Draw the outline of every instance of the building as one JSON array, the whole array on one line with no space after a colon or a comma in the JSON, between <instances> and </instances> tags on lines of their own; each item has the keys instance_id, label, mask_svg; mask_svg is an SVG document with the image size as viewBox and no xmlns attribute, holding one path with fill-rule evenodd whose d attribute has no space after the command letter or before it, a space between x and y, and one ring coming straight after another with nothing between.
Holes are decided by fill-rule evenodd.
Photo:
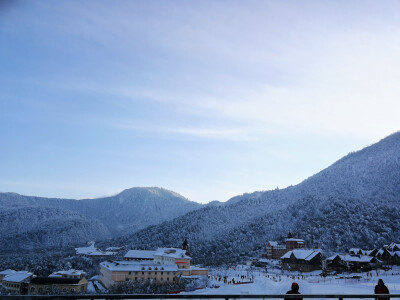
<instances>
[{"instance_id":1,"label":"building","mask_svg":"<svg viewBox=\"0 0 400 300\"><path fill-rule=\"evenodd\" d=\"M326 269L329 271L344 272L342 271L359 272L363 272L378 268L382 263L376 258L371 256L365 255L338 254L336 254L326 259Z\"/></svg>"},{"instance_id":2,"label":"building","mask_svg":"<svg viewBox=\"0 0 400 300\"><path fill-rule=\"evenodd\" d=\"M33 273L25 271L15 271L15 272L5 276L3 278L1 281L3 287L7 289L7 291L11 293L12 294L26 294L28 290L28 286L30 279L34 276Z\"/></svg>"},{"instance_id":3,"label":"building","mask_svg":"<svg viewBox=\"0 0 400 300\"><path fill-rule=\"evenodd\" d=\"M61 271L53 272L53 273L48 276L50 277L66 278L75 279L80 279L84 278L86 274L84 271L80 270L71 269L66 271Z\"/></svg>"},{"instance_id":4,"label":"building","mask_svg":"<svg viewBox=\"0 0 400 300\"><path fill-rule=\"evenodd\" d=\"M8 270L1 271L0 274L0 283L4 277L8 275L10 275L16 273L16 271L15 270L7 269Z\"/></svg>"},{"instance_id":5,"label":"building","mask_svg":"<svg viewBox=\"0 0 400 300\"><path fill-rule=\"evenodd\" d=\"M129 250L124 257L124 260L131 261L153 261L154 259L154 255L156 251L146 250Z\"/></svg>"},{"instance_id":6,"label":"building","mask_svg":"<svg viewBox=\"0 0 400 300\"><path fill-rule=\"evenodd\" d=\"M273 241L269 241L267 242L266 253L262 255L262 257L270 259L278 259L284 255L288 250L287 250L285 245L281 245L277 243L279 242Z\"/></svg>"},{"instance_id":7,"label":"building","mask_svg":"<svg viewBox=\"0 0 400 300\"><path fill-rule=\"evenodd\" d=\"M395 252L400 251L400 244L392 242L387 248L388 252L389 251Z\"/></svg>"},{"instance_id":8,"label":"building","mask_svg":"<svg viewBox=\"0 0 400 300\"><path fill-rule=\"evenodd\" d=\"M285 270L297 271L306 272L310 272L316 270L321 270L324 258L321 249L306 250L308 249L295 249L288 252L281 257L282 263L282 269Z\"/></svg>"},{"instance_id":9,"label":"building","mask_svg":"<svg viewBox=\"0 0 400 300\"><path fill-rule=\"evenodd\" d=\"M305 248L305 241L302 239L288 238L285 240L286 250L289 251L296 249L301 249Z\"/></svg>"},{"instance_id":10,"label":"building","mask_svg":"<svg viewBox=\"0 0 400 300\"><path fill-rule=\"evenodd\" d=\"M101 263L100 264L100 268L99 281L107 288L109 288L117 282L134 281L140 281L153 280L160 283L177 282L178 280L178 276L182 275L182 272L179 272L177 265L158 265L150 262L148 263L143 263L136 261L106 261Z\"/></svg>"},{"instance_id":11,"label":"building","mask_svg":"<svg viewBox=\"0 0 400 300\"><path fill-rule=\"evenodd\" d=\"M178 269L189 269L190 267L190 263L191 259L192 258L187 255L186 254L186 250L182 249L174 248L158 248L154 255L154 263L160 265L165 265L176 264L178 267Z\"/></svg>"},{"instance_id":12,"label":"building","mask_svg":"<svg viewBox=\"0 0 400 300\"><path fill-rule=\"evenodd\" d=\"M36 277L32 278L29 284L29 294L53 294L66 293L70 294L79 293L87 293L88 281L84 278L76 278L54 277Z\"/></svg>"},{"instance_id":13,"label":"building","mask_svg":"<svg viewBox=\"0 0 400 300\"><path fill-rule=\"evenodd\" d=\"M122 261L107 261L100 263L100 269L99 280L107 289L116 283L128 281L143 281L150 280L161 284L177 282L184 277L189 280L195 277L208 275L207 269L190 265L191 257L187 255L189 249L169 248L159 248L155 251L135 250L129 251ZM154 259L149 259L152 253Z\"/></svg>"},{"instance_id":14,"label":"building","mask_svg":"<svg viewBox=\"0 0 400 300\"><path fill-rule=\"evenodd\" d=\"M301 239L298 239L292 238L290 233L289 232L289 236L285 241L285 245L282 245L275 241L267 241L266 254L265 252L262 256L263 258L274 259L280 259L283 255L289 251L296 249L300 249L305 248L305 241Z\"/></svg>"}]
</instances>

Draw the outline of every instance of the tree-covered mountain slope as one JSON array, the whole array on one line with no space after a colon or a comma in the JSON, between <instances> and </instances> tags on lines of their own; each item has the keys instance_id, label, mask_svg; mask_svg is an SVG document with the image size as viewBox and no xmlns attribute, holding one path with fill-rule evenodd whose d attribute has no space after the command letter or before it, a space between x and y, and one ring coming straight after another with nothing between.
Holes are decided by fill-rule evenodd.
<instances>
[{"instance_id":1,"label":"tree-covered mountain slope","mask_svg":"<svg viewBox=\"0 0 400 300\"><path fill-rule=\"evenodd\" d=\"M328 252L345 250L351 246L368 247L380 246L383 244L399 238L400 228L399 216L400 198L400 131L375 144L356 152L351 153L327 168L296 185L280 190L257 192L236 197L224 204L204 207L172 220L117 239L116 243L124 244L132 248L154 248L158 246L179 245L179 241L188 238L191 244L191 252L199 262L212 263L235 261L247 255L260 254L267 239L282 239L290 229L296 236L304 238L309 245L322 247Z\"/></svg>"},{"instance_id":2,"label":"tree-covered mountain slope","mask_svg":"<svg viewBox=\"0 0 400 300\"><path fill-rule=\"evenodd\" d=\"M202 205L191 201L174 192L159 188L133 188L124 191L115 196L103 198L78 200L47 198L24 196L13 193L0 193L0 240L10 241L6 243L0 243L0 249L19 248L39 248L70 244L74 245L92 240L99 240L137 231L151 225L158 224L184 214L201 206Z\"/></svg>"}]
</instances>

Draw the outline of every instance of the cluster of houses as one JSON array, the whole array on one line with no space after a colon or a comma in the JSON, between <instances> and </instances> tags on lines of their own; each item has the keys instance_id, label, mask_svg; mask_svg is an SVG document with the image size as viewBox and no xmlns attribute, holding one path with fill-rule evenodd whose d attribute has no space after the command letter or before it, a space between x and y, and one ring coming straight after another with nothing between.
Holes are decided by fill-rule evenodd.
<instances>
[{"instance_id":1,"label":"cluster of houses","mask_svg":"<svg viewBox=\"0 0 400 300\"><path fill-rule=\"evenodd\" d=\"M182 243L182 248L159 248L155 251L149 250L131 250L127 252L122 260L108 260L100 263L100 269L99 280L107 289L120 282L133 281L139 282L149 280L155 283L177 283L183 281L191 281L209 276L207 269L191 265L191 259L187 239ZM72 269L71 270L54 272L47 277L39 277L28 271L23 271L5 270L0 273L0 287L6 289L7 293L14 294L32 294L30 295L87 293L88 287L88 281L85 277L85 271ZM104 257L110 257L124 248L112 248L102 251L94 247L94 243L90 243L89 247L76 248L76 253L83 256Z\"/></svg>"},{"instance_id":2,"label":"cluster of houses","mask_svg":"<svg viewBox=\"0 0 400 300\"><path fill-rule=\"evenodd\" d=\"M8 293L15 294L48 294L50 293L55 294L64 293L62 294L79 293L87 293L88 282L83 271L72 269L71 270L54 272L47 277L42 277L36 276L32 273L27 271L17 271L8 269L0 272L0 283L2 288L6 289Z\"/></svg>"},{"instance_id":3,"label":"cluster of houses","mask_svg":"<svg viewBox=\"0 0 400 300\"><path fill-rule=\"evenodd\" d=\"M305 272L310 272L316 270L323 270L327 272L360 272L373 270L386 265L391 265L400 264L400 244L394 243L384 246L380 249L364 250L357 248L350 249L349 253L339 254L335 254L329 257L325 256L321 249L305 249L305 240L299 239L289 238L285 240L285 245L281 245L274 241L267 241L266 253L262 257L269 259L277 259L281 260L283 270L287 270Z\"/></svg>"},{"instance_id":4,"label":"cluster of houses","mask_svg":"<svg viewBox=\"0 0 400 300\"><path fill-rule=\"evenodd\" d=\"M107 289L116 283L128 281L143 281L150 280L157 283L175 283L182 280L187 281L192 281L204 276L208 276L208 270L197 266L191 266L191 259L187 239L182 243L182 248L159 248L155 251L149 250L131 250L125 255L123 260L117 261L110 260L100 263L100 269L99 280Z\"/></svg>"}]
</instances>

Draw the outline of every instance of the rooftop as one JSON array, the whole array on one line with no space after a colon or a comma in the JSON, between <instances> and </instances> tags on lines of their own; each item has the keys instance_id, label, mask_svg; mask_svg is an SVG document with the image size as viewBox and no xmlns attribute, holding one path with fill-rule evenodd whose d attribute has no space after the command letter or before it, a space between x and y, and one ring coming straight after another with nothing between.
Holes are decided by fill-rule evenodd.
<instances>
[{"instance_id":1,"label":"rooftop","mask_svg":"<svg viewBox=\"0 0 400 300\"><path fill-rule=\"evenodd\" d=\"M281 257L281 259L286 259L290 258L292 254L293 254L296 259L309 261L310 260L320 253L322 253L322 250L320 249L311 249L313 250L307 249L295 249L293 250L288 252Z\"/></svg>"},{"instance_id":2,"label":"rooftop","mask_svg":"<svg viewBox=\"0 0 400 300\"><path fill-rule=\"evenodd\" d=\"M124 258L128 258L143 259L153 259L156 252L157 251L149 250L130 250L125 254Z\"/></svg>"},{"instance_id":3,"label":"rooftop","mask_svg":"<svg viewBox=\"0 0 400 300\"><path fill-rule=\"evenodd\" d=\"M12 282L21 282L25 280L33 275L33 273L25 271L19 271L14 273L13 273L4 277L3 280L3 281Z\"/></svg>"},{"instance_id":4,"label":"rooftop","mask_svg":"<svg viewBox=\"0 0 400 300\"><path fill-rule=\"evenodd\" d=\"M79 275L83 275L87 274L82 270L79 270L72 269L68 270L65 270L54 272L48 276L51 277L59 277L65 275L70 276Z\"/></svg>"},{"instance_id":5,"label":"rooftop","mask_svg":"<svg viewBox=\"0 0 400 300\"><path fill-rule=\"evenodd\" d=\"M155 252L155 256L164 256L175 258L179 258L190 259L192 258L186 255L186 250L183 250L179 248L158 248Z\"/></svg>"}]
</instances>

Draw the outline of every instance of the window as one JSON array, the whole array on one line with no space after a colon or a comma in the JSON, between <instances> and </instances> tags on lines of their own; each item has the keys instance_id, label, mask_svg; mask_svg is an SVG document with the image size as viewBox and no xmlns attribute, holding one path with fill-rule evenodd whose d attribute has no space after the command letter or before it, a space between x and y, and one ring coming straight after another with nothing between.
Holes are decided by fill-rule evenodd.
<instances>
[{"instance_id":1,"label":"window","mask_svg":"<svg viewBox=\"0 0 400 300\"><path fill-rule=\"evenodd\" d=\"M132 272L129 272L129 274L130 276Z\"/></svg>"},{"instance_id":2,"label":"window","mask_svg":"<svg viewBox=\"0 0 400 300\"><path fill-rule=\"evenodd\" d=\"M144 272L142 272L142 275L144 275Z\"/></svg>"},{"instance_id":3,"label":"window","mask_svg":"<svg viewBox=\"0 0 400 300\"><path fill-rule=\"evenodd\" d=\"M159 272L161 273L162 276L163 274L163 272Z\"/></svg>"},{"instance_id":4,"label":"window","mask_svg":"<svg viewBox=\"0 0 400 300\"><path fill-rule=\"evenodd\" d=\"M43 288L40 287L38 290L38 294L39 292L40 294L43 293Z\"/></svg>"},{"instance_id":5,"label":"window","mask_svg":"<svg viewBox=\"0 0 400 300\"><path fill-rule=\"evenodd\" d=\"M70 292L71 290L71 293L73 293L75 292L75 289L71 288Z\"/></svg>"},{"instance_id":6,"label":"window","mask_svg":"<svg viewBox=\"0 0 400 300\"><path fill-rule=\"evenodd\" d=\"M155 271L154 274L157 275L157 271Z\"/></svg>"},{"instance_id":7,"label":"window","mask_svg":"<svg viewBox=\"0 0 400 300\"><path fill-rule=\"evenodd\" d=\"M34 293L35 291L35 287L31 287L30 292L30 293Z\"/></svg>"}]
</instances>

